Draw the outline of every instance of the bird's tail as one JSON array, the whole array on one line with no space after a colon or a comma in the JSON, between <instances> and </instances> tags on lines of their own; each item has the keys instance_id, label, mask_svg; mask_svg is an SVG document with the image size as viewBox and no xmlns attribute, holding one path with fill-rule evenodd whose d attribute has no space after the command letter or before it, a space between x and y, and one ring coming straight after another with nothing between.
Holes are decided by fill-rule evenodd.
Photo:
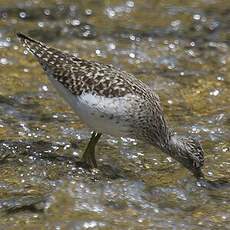
<instances>
[{"instance_id":1,"label":"bird's tail","mask_svg":"<svg viewBox=\"0 0 230 230\"><path fill-rule=\"evenodd\" d=\"M58 71L59 66L63 68L61 69L65 69L65 65L70 63L72 61L73 57L70 55L55 48L50 47L47 45L43 43L21 33L17 33L17 36L25 48L34 55L42 66L45 71L48 70L53 73L54 71ZM76 61L77 60L80 60L78 59L74 57Z\"/></svg>"},{"instance_id":2,"label":"bird's tail","mask_svg":"<svg viewBox=\"0 0 230 230\"><path fill-rule=\"evenodd\" d=\"M22 43L25 48L38 58L40 59L40 58L44 57L48 50L49 50L50 53L52 49L43 43L39 41L33 39L28 36L27 36L22 33L17 33L17 36Z\"/></svg>"}]
</instances>

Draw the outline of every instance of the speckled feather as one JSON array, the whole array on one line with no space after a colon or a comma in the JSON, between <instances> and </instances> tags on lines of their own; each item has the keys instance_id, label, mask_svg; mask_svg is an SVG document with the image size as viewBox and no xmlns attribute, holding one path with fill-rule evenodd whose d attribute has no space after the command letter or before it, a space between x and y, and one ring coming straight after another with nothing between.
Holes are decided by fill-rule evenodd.
<instances>
[{"instance_id":1,"label":"speckled feather","mask_svg":"<svg viewBox=\"0 0 230 230\"><path fill-rule=\"evenodd\" d=\"M107 97L121 97L127 94L135 94L140 95L144 97L149 95L150 91L153 98L159 100L158 96L146 85L127 72L118 70L111 65L107 65L91 61L87 61L79 58L75 56L50 47L41 42L35 40L20 33L18 35L26 49L36 56L38 60L43 67L45 71L49 71L50 74L67 88L75 95L79 95L85 92L91 92L91 93Z\"/></svg>"},{"instance_id":2,"label":"speckled feather","mask_svg":"<svg viewBox=\"0 0 230 230\"><path fill-rule=\"evenodd\" d=\"M84 93L90 93L94 95L103 96L107 98L122 97L129 94L137 96L135 104L137 113L131 115L133 122L131 124L133 133L138 133L138 138L144 139L152 142L153 137L156 145L163 145L167 142L168 130L160 104L158 95L148 86L127 72L119 70L112 66L90 61L83 60L75 56L50 47L41 42L35 40L20 33L18 36L21 40L25 48L37 57L38 60L48 74L51 75L74 95L78 96Z\"/></svg>"}]
</instances>

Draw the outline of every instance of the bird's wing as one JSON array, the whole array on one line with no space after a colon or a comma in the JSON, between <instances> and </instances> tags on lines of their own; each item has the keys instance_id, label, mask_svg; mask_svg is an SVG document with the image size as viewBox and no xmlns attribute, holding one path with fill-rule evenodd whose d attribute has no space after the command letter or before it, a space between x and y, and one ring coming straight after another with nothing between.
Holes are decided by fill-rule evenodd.
<instances>
[{"instance_id":1,"label":"bird's wing","mask_svg":"<svg viewBox=\"0 0 230 230\"><path fill-rule=\"evenodd\" d=\"M132 75L128 73L115 68L110 65L101 64L96 62L83 60L75 56L51 47L43 43L21 33L17 33L17 35L24 47L34 55L42 66L46 73L53 77L62 84L74 94L79 95L85 92L89 92L93 94L100 95L107 97L121 97L128 94L145 95L145 92L149 90L148 86L147 86L142 82L137 79Z\"/></svg>"}]
</instances>

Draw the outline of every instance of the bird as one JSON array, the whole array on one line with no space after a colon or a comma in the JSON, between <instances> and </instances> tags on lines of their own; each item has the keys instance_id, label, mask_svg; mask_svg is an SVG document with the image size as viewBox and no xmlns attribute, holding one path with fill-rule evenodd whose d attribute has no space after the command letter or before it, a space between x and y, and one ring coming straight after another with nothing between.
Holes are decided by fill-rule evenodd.
<instances>
[{"instance_id":1,"label":"bird","mask_svg":"<svg viewBox=\"0 0 230 230\"><path fill-rule=\"evenodd\" d=\"M131 74L127 72L110 65L88 60L82 59L72 54L59 50L19 32L17 36L20 41L27 50L34 55L37 60L41 65L48 78L57 90L79 117L89 128L92 132L90 140L81 158L81 162L86 164L90 169L98 167L95 155L95 147L103 133L117 137L131 137L152 145L168 155L190 171L196 178L203 178L202 168L204 164L204 151L199 141L194 137L177 135L169 126L165 118L160 102L160 98L152 88Z\"/></svg>"}]
</instances>

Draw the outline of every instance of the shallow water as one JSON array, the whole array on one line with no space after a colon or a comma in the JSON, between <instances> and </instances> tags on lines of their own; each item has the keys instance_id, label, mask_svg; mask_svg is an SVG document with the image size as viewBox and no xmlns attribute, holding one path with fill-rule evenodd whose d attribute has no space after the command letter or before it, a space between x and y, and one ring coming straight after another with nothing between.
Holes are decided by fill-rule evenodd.
<instances>
[{"instance_id":1,"label":"shallow water","mask_svg":"<svg viewBox=\"0 0 230 230\"><path fill-rule=\"evenodd\" d=\"M230 106L229 88L230 78L230 0L158 1L99 1L95 0L79 1L45 0L12 1L0 0L0 7L0 136L0 229L90 229L230 229L230 142L230 120L229 116ZM76 167L76 161L81 155L90 136L90 132L59 96L47 80L39 65L31 55L25 55L15 36L19 31L30 35L61 49L72 52L83 58L111 64L130 72L147 83L160 95L165 114L172 128L179 133L196 135L202 143L205 150L205 163L204 172L207 179L214 183L197 182L188 171L156 149L137 140L125 138L120 139L104 135L97 148L97 156L99 169L92 172Z\"/></svg>"}]
</instances>

